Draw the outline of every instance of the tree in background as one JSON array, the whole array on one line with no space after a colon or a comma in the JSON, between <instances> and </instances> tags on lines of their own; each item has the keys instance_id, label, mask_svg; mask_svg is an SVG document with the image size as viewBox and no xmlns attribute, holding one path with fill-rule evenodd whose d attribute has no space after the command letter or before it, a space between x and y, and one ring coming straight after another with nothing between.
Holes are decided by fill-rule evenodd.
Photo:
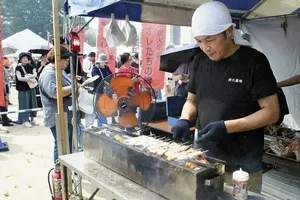
<instances>
[{"instance_id":1,"label":"tree in background","mask_svg":"<svg viewBox=\"0 0 300 200\"><path fill-rule=\"evenodd\" d=\"M3 28L3 39L23 30L27 28L39 35L43 38L47 40L47 32L48 30L52 36L53 29L52 8L52 0L20 0L16 1L10 0L5 0L2 2ZM59 0L61 10L60 13L60 28L61 35L63 30L63 17L64 15L63 10L63 6L64 0Z\"/></svg>"},{"instance_id":2,"label":"tree in background","mask_svg":"<svg viewBox=\"0 0 300 200\"><path fill-rule=\"evenodd\" d=\"M96 46L97 33L97 29L89 27L87 27L85 35L85 42L94 47Z\"/></svg>"}]
</instances>

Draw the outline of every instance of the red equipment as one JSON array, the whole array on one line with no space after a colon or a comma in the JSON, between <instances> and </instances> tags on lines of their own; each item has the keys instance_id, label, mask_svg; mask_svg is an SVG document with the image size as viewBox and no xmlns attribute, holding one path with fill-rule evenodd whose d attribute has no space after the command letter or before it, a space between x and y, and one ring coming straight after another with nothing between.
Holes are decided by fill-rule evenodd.
<instances>
[{"instance_id":1,"label":"red equipment","mask_svg":"<svg viewBox=\"0 0 300 200\"><path fill-rule=\"evenodd\" d=\"M61 175L60 168L60 163L57 161L55 165L54 172L52 175L52 199L55 200L63 200L62 193Z\"/></svg>"},{"instance_id":2,"label":"red equipment","mask_svg":"<svg viewBox=\"0 0 300 200\"><path fill-rule=\"evenodd\" d=\"M73 53L77 53L80 52L80 39L77 33L75 32L70 32L69 36L70 34L71 44L71 50Z\"/></svg>"}]
</instances>

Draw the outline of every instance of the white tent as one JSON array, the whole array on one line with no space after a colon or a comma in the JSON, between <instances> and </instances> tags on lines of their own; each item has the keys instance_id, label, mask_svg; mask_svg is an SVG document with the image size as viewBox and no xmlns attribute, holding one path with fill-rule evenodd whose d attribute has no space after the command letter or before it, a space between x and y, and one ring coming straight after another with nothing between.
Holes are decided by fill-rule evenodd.
<instances>
[{"instance_id":1,"label":"white tent","mask_svg":"<svg viewBox=\"0 0 300 200\"><path fill-rule=\"evenodd\" d=\"M91 52L97 52L97 48L95 47L90 46L88 43L84 42L84 47L83 51L85 51L82 53L87 54Z\"/></svg>"},{"instance_id":2,"label":"white tent","mask_svg":"<svg viewBox=\"0 0 300 200\"><path fill-rule=\"evenodd\" d=\"M28 29L26 29L13 35L3 40L2 39L2 44L11 45L18 49L18 52L27 51L30 49L37 48L35 47L43 45L47 46L48 44L47 40L44 39L30 30Z\"/></svg>"}]
</instances>

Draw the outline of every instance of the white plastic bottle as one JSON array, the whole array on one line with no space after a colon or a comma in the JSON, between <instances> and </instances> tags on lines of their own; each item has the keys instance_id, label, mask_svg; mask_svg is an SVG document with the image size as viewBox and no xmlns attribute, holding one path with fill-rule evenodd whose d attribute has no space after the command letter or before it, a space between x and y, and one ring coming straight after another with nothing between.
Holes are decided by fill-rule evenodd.
<instances>
[{"instance_id":1,"label":"white plastic bottle","mask_svg":"<svg viewBox=\"0 0 300 200\"><path fill-rule=\"evenodd\" d=\"M248 198L247 185L249 178L249 174L241 169L234 172L233 173L233 197L238 200L245 200Z\"/></svg>"}]
</instances>

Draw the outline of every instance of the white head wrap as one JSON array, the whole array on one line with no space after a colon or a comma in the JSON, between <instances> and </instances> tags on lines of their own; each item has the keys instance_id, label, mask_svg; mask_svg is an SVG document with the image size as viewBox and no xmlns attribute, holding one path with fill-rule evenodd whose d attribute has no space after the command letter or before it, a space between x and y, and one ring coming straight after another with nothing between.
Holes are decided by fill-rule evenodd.
<instances>
[{"instance_id":1,"label":"white head wrap","mask_svg":"<svg viewBox=\"0 0 300 200\"><path fill-rule=\"evenodd\" d=\"M208 2L203 4L199 7L196 10L193 15L192 20L192 32L194 37L199 36L207 36L216 35L221 33L226 30L231 26L233 26L233 30L234 42L237 44L251 46L251 44L247 41L242 38L241 33L234 27L236 26L232 21L232 19L229 11L227 7L222 3L218 1L211 1L213 2Z\"/></svg>"}]
</instances>

